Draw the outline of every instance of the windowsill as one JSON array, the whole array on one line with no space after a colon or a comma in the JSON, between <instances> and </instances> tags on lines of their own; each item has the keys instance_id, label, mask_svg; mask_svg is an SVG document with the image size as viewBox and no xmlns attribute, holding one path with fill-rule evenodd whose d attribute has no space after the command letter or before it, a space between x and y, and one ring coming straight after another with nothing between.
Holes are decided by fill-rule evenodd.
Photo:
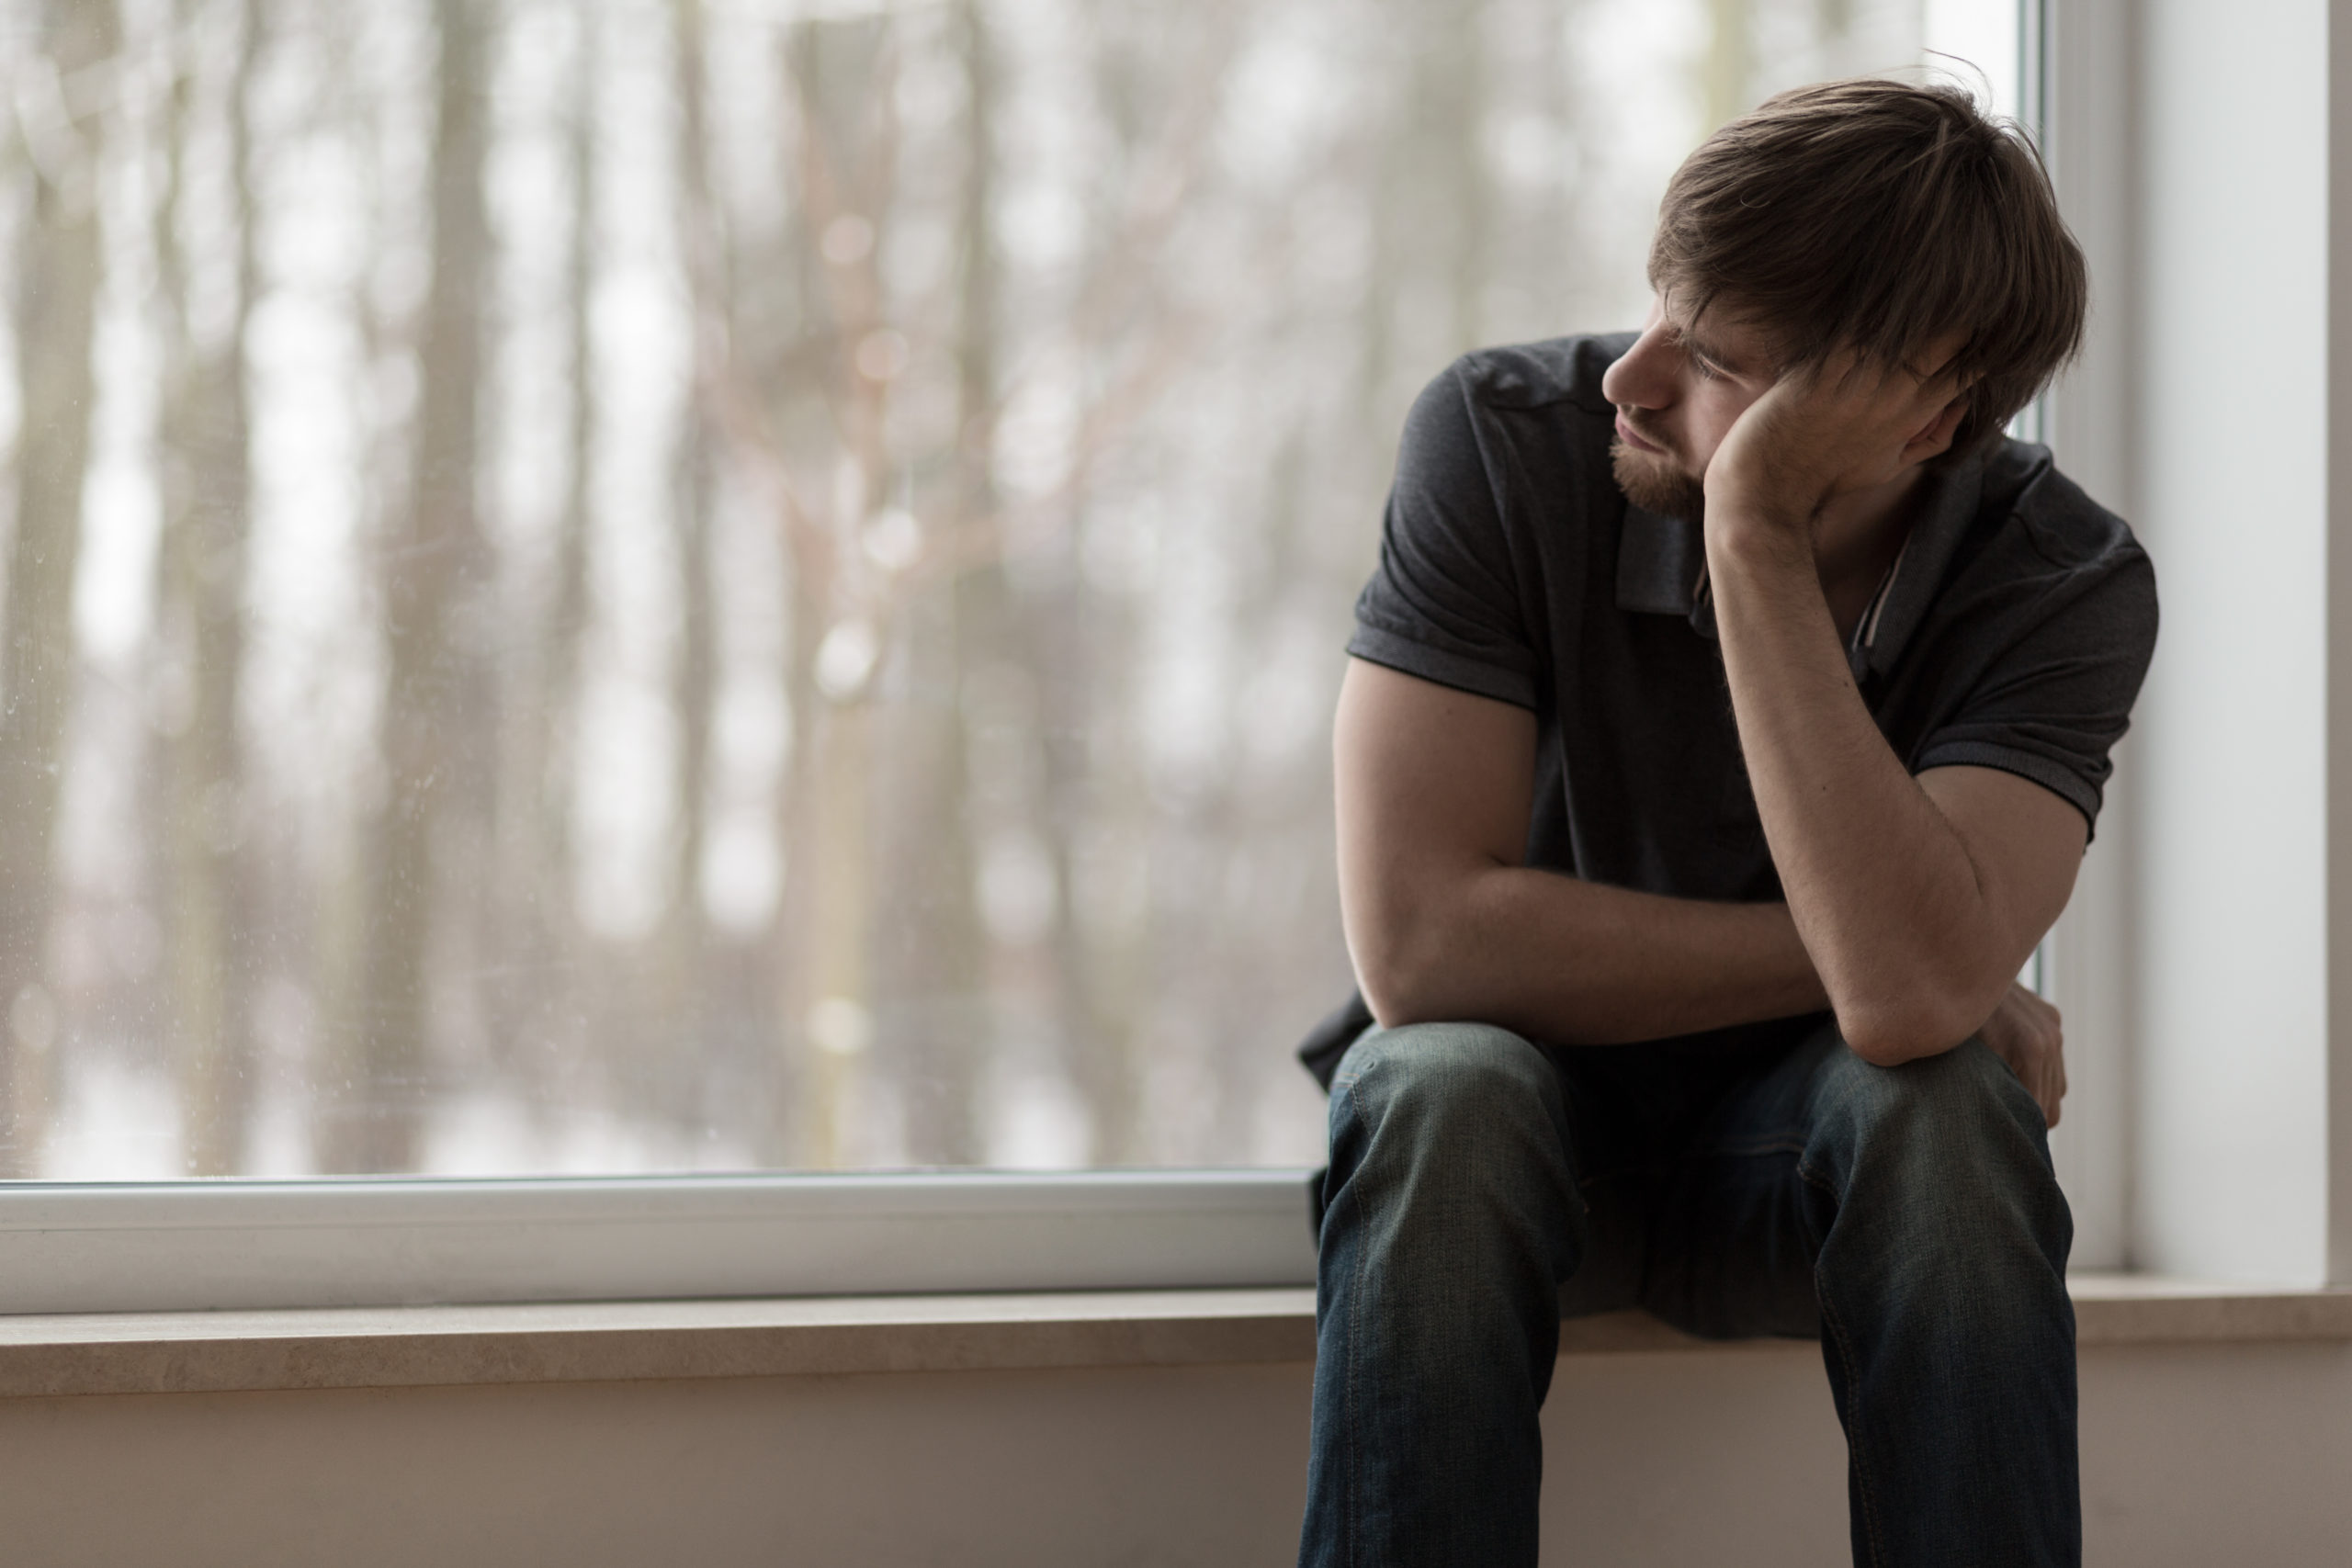
<instances>
[{"instance_id":1,"label":"windowsill","mask_svg":"<svg viewBox=\"0 0 2352 1568\"><path fill-rule=\"evenodd\" d=\"M322 1309L0 1317L0 1397L762 1377L852 1373L1309 1362L1313 1353L1313 1292L1300 1288ZM2352 1339L2352 1291L2214 1285L2159 1277L2089 1274L2072 1281L2083 1346ZM1728 1354L1792 1345L1787 1341L1701 1342L1632 1311L1565 1323L1562 1355L1699 1349Z\"/></svg>"}]
</instances>

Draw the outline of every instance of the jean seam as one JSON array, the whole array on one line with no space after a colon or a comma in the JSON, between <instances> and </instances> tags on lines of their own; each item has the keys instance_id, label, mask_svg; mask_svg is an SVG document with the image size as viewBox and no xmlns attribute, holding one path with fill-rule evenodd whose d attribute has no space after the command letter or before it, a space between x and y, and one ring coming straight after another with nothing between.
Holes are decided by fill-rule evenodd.
<instances>
[{"instance_id":1,"label":"jean seam","mask_svg":"<svg viewBox=\"0 0 2352 1568\"><path fill-rule=\"evenodd\" d=\"M1879 1523L1875 1489L1863 1457L1863 1445L1856 1429L1861 1425L1862 1406L1860 1369L1849 1337L1831 1303L1815 1266L1815 1292L1824 1325L1845 1367L1852 1413L1849 1424L1849 1461L1854 1472L1873 1564L1885 1562L1886 1557ZM1800 1179L1826 1193L1835 1201L1838 1196L1835 1186L1800 1161L1795 1168Z\"/></svg>"},{"instance_id":2,"label":"jean seam","mask_svg":"<svg viewBox=\"0 0 2352 1568\"><path fill-rule=\"evenodd\" d=\"M1342 1373L1345 1399L1346 1484L1339 1531L1342 1568L1352 1568L1358 1561L1357 1514L1363 1487L1361 1467L1358 1375L1368 1236L1360 1235L1353 1253L1348 1305L1347 1350ZM1360 1231L1365 1210L1360 1186L1365 1176L1364 1161L1360 1159L1349 1174L1347 1196L1355 1203ZM1351 1078L1344 1090L1351 1102L1357 1080Z\"/></svg>"}]
</instances>

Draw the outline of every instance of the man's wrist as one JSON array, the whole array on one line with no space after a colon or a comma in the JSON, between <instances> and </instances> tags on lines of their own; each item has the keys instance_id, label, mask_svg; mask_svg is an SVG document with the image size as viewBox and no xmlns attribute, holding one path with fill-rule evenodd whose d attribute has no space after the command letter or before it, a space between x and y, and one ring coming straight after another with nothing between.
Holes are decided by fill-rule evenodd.
<instances>
[{"instance_id":1,"label":"man's wrist","mask_svg":"<svg viewBox=\"0 0 2352 1568\"><path fill-rule=\"evenodd\" d=\"M1702 536L1711 574L1719 583L1728 578L1817 580L1809 518L1780 515L1768 506L1736 502L1719 506L1711 499Z\"/></svg>"}]
</instances>

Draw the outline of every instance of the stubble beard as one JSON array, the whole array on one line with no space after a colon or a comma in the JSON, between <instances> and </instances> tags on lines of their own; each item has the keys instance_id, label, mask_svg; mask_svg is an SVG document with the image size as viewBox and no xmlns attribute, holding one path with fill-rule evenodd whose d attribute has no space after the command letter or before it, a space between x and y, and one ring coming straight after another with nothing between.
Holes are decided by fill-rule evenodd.
<instances>
[{"instance_id":1,"label":"stubble beard","mask_svg":"<svg viewBox=\"0 0 2352 1568\"><path fill-rule=\"evenodd\" d=\"M1614 479L1633 504L1656 513L1696 523L1703 521L1704 491L1702 480L1687 473L1668 454L1645 452L1633 448L1621 437L1613 438L1611 452Z\"/></svg>"}]
</instances>

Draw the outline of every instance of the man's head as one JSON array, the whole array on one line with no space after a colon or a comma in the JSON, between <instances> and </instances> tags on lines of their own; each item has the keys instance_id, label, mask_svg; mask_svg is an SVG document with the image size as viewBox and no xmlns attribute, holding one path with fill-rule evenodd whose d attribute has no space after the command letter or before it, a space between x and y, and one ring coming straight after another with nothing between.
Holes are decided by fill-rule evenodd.
<instances>
[{"instance_id":1,"label":"man's head","mask_svg":"<svg viewBox=\"0 0 2352 1568\"><path fill-rule=\"evenodd\" d=\"M2034 150L2012 126L1987 118L1959 87L1860 78L1783 93L1714 133L1677 171L1663 201L1648 268L1657 299L1641 340L1608 374L1603 391L1620 409L1616 474L1632 499L1655 510L1697 516L1706 465L1737 415L1780 376L1850 349L1865 362L1951 374L1964 390L1946 424L1950 456L1963 456L1992 441L2078 347L2086 307L2086 272Z\"/></svg>"}]
</instances>

